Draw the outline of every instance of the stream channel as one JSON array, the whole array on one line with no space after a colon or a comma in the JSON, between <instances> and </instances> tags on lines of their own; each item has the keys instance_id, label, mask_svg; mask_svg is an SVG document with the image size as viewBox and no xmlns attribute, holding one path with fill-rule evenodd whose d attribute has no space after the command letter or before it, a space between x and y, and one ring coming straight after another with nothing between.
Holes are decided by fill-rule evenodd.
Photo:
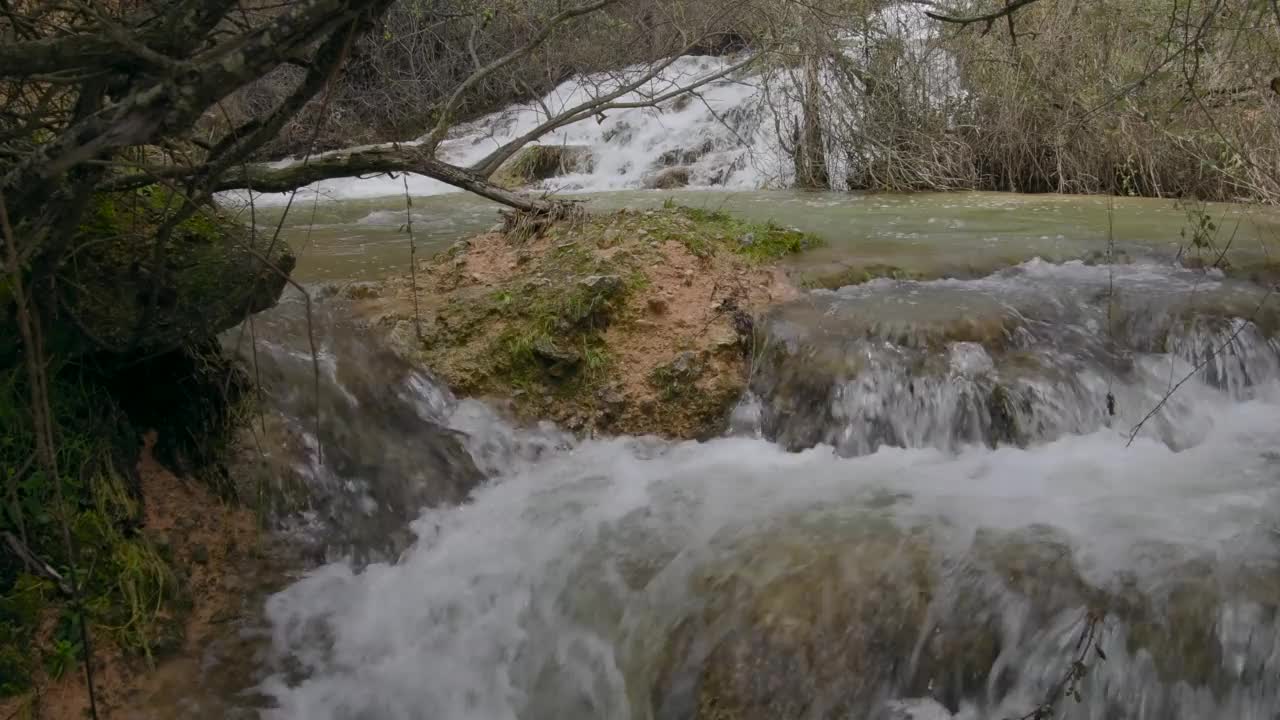
<instances>
[{"instance_id":1,"label":"stream channel","mask_svg":"<svg viewBox=\"0 0 1280 720\"><path fill-rule=\"evenodd\" d=\"M1263 284L1175 260L1197 212L1166 201L992 194L886 196L782 191L632 191L582 196L593 210L657 206L668 198L818 232L828 245L794 261L796 275L831 276L846 267L891 266L903 277L809 291L758 321L762 341L749 385L722 438L698 444L638 437L576 438L553 427L514 427L481 402L456 398L425 369L408 366L346 315L335 286L408 270L404 198L299 201L284 230L302 256L296 277L313 288L321 373L319 430L302 302L294 293L256 321L257 357L268 400L294 427L297 447L282 451L308 500L277 518L282 535L321 547L316 559L265 600L252 632L251 689L215 703L197 693L185 700L185 716L259 716L276 720L515 719L1022 718L1046 700L1081 653L1087 673L1054 717L1100 720L1275 720L1280 702L1280 303ZM414 199L412 219L420 258L495 223L494 206L458 194ZM1280 239L1280 221L1255 209L1224 205L1205 208L1236 267L1262 262ZM263 226L278 220L279 207L257 208Z\"/></svg>"}]
</instances>

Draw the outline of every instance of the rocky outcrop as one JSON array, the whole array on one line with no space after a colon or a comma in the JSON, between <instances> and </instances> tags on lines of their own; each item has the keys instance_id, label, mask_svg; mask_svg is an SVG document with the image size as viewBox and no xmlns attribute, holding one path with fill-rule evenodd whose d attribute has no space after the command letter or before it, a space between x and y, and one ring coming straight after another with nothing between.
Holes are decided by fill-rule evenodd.
<instances>
[{"instance_id":1,"label":"rocky outcrop","mask_svg":"<svg viewBox=\"0 0 1280 720\"><path fill-rule=\"evenodd\" d=\"M154 356L188 345L201 343L275 303L295 262L286 242L257 235L213 206L201 207L190 217L167 230L167 222L182 202L167 190L149 186L131 193L97 194L77 231L76 244L80 249L57 273L46 289L54 299L45 303L47 340L50 352L66 357L95 353L118 355ZM6 308L6 339L17 338L12 306Z\"/></svg>"},{"instance_id":2,"label":"rocky outcrop","mask_svg":"<svg viewBox=\"0 0 1280 720\"><path fill-rule=\"evenodd\" d=\"M671 167L646 177L644 181L647 188L654 189L676 189L687 186L690 181L690 170L686 167Z\"/></svg>"},{"instance_id":3,"label":"rocky outcrop","mask_svg":"<svg viewBox=\"0 0 1280 720\"><path fill-rule=\"evenodd\" d=\"M772 528L768 537L733 548L696 575L694 591L706 604L676 625L665 645L651 699L655 717L707 720L764 720L774 718L902 718L905 705L925 703L953 714L966 707L978 717L1022 717L1044 699L1051 684L1069 672L1084 646L1081 700L1100 717L1121 717L1100 710L1125 708L1124 718L1198 718L1207 698L1217 698L1219 708L1269 707L1277 688L1262 670L1275 650L1271 640L1250 642L1243 637L1270 637L1280 600L1280 587L1269 570L1211 566L1206 560L1173 560L1159 582L1120 577L1102 583L1085 577L1067 535L1046 525L1009 530L979 529L964 546L927 529L906 527L869 515L847 521ZM1177 549L1152 547L1151 559L1177 558ZM1081 639L1089 624L1096 621L1095 651ZM1254 623L1251 635L1239 626L1247 616Z\"/></svg>"}]
</instances>

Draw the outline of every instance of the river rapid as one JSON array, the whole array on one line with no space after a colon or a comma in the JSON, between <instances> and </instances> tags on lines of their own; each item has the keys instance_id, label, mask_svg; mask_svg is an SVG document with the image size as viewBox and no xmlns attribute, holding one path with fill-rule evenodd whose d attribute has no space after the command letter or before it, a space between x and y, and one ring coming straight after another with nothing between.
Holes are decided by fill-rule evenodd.
<instances>
[{"instance_id":1,"label":"river rapid","mask_svg":"<svg viewBox=\"0 0 1280 720\"><path fill-rule=\"evenodd\" d=\"M750 387L718 440L685 444L640 437L575 438L552 426L515 427L482 402L457 399L424 368L408 366L346 315L337 285L395 270L408 258L394 198L323 203L288 229L313 292L322 381L317 427L303 302L295 294L259 318L257 354L268 395L299 439L289 472L307 496L303 512L281 512L281 531L322 548L324 560L267 600L249 715L275 719L846 718L997 718L1026 716L1060 688L1091 628L1076 698L1058 703L1060 717L1097 719L1274 718L1280 698L1280 346L1271 292L1263 285L1175 262L1189 210L1161 202L1010 195L857 196L780 191L688 191L675 198L814 230L830 243L795 269L875 261L944 279L885 279L808 293L759 320ZM422 253L493 222L491 207L456 196L415 201ZM1276 238L1274 220L1245 207L1208 208L1241 253L1264 252ZM594 208L657 205L672 193L632 192L587 196Z\"/></svg>"}]
</instances>

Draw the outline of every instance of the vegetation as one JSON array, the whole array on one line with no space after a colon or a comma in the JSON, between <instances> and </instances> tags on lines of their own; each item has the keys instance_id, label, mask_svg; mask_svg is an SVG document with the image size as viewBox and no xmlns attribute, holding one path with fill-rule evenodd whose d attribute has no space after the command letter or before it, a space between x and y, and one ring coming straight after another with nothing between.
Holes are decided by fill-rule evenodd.
<instances>
[{"instance_id":1,"label":"vegetation","mask_svg":"<svg viewBox=\"0 0 1280 720\"><path fill-rule=\"evenodd\" d=\"M530 232L508 233L518 271L494 288L466 279L467 257L446 258L431 272L446 297L419 333L427 352L464 391L511 390L536 412L570 397L578 428L661 426L696 435L740 388L709 385L706 363L726 363L737 336L714 347L679 348L645 368L642 382L666 404L655 409L620 410L610 380L622 354L609 329L670 310L654 286L671 242L688 251L698 271L737 276L818 244L814 237L770 223L748 223L718 212L674 207L650 215L584 219L573 205L504 188L591 162L579 149L525 148L550 132L618 110L666 108L718 80L754 78L765 91L758 109L791 153L798 186L889 190L962 189L1117 193L1276 202L1280 197L1280 55L1276 51L1280 9L1267 0L1027 0L931 4L936 22L920 28L883 0L577 0L304 0L283 4L225 0L31 2L0 4L0 469L4 554L0 555L0 695L21 692L38 675L61 676L89 653L94 630L146 658L172 644L179 593L173 567L140 529L142 497L133 473L142 432L160 428L160 459L216 485L240 398L238 374L211 347L216 335L272 304L289 281L293 258L276 231L261 233L250 203L247 226L235 223L213 200L221 190L288 192L321 179L375 173L420 173L518 209ZM457 124L516 100L533 102L567 78L592 74L595 84L564 106L539 105L539 125L464 168L442 150ZM679 56L733 52L733 62L677 82L656 82ZM708 317L727 328L751 292L716 296ZM1190 244L1206 252L1207 219L1200 221ZM288 166L257 162L289 152L305 158ZM385 144L317 155L365 140ZM858 269L865 276L899 274L888 267Z\"/></svg>"},{"instance_id":2,"label":"vegetation","mask_svg":"<svg viewBox=\"0 0 1280 720\"><path fill-rule=\"evenodd\" d=\"M75 668L86 652L78 624L86 620L105 634L96 639L148 658L178 647L182 630L174 610L182 592L170 563L140 530L142 511L133 465L137 452L137 432L96 371L84 366L64 365L50 371L53 418L61 430L57 448L60 477L50 479L39 466L31 471L34 435L28 419L28 380L11 368L0 379L0 470L6 482L0 532L12 552L0 553L0 686L0 696L23 691L41 670L51 679ZM76 557L67 554L63 530L68 532Z\"/></svg>"}]
</instances>

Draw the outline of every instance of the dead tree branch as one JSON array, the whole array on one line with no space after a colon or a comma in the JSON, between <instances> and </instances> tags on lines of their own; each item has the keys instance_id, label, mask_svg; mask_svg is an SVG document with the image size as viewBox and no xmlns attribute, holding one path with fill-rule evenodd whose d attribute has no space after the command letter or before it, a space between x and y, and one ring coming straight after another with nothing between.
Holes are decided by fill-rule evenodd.
<instances>
[{"instance_id":1,"label":"dead tree branch","mask_svg":"<svg viewBox=\"0 0 1280 720\"><path fill-rule=\"evenodd\" d=\"M1001 18L1010 17L1020 9L1040 0L1013 0L1001 8L986 14L974 16L955 16L929 11L925 11L926 16L938 21L958 25L965 27L975 24L984 24L982 34L984 35L990 32L995 22Z\"/></svg>"}]
</instances>

